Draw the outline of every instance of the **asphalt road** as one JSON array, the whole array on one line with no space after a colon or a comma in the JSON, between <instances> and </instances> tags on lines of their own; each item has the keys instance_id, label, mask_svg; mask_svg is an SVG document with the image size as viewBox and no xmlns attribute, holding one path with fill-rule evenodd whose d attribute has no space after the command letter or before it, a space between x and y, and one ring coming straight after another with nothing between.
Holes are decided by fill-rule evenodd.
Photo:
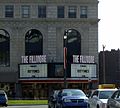
<instances>
[{"instance_id":1,"label":"asphalt road","mask_svg":"<svg viewBox=\"0 0 120 108\"><path fill-rule=\"evenodd\" d=\"M24 105L26 106L13 106L1 107L0 108L48 108L48 105L28 105L30 106Z\"/></svg>"}]
</instances>

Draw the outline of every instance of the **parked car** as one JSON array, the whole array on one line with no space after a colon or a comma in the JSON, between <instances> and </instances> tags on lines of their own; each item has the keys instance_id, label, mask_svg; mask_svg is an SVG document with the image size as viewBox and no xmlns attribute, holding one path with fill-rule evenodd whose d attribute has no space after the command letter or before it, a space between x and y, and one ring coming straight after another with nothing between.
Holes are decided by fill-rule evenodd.
<instances>
[{"instance_id":1,"label":"parked car","mask_svg":"<svg viewBox=\"0 0 120 108\"><path fill-rule=\"evenodd\" d=\"M107 102L108 98L118 89L95 89L97 90L93 90L90 97L89 96L89 100L90 108L106 108L107 104Z\"/></svg>"},{"instance_id":2,"label":"parked car","mask_svg":"<svg viewBox=\"0 0 120 108\"><path fill-rule=\"evenodd\" d=\"M120 108L120 89L115 92L114 93L108 100L107 103L107 108Z\"/></svg>"},{"instance_id":3,"label":"parked car","mask_svg":"<svg viewBox=\"0 0 120 108\"><path fill-rule=\"evenodd\" d=\"M48 108L56 108L55 105L56 105L56 101L58 96L58 94L60 90L54 90L52 94L50 94L48 101Z\"/></svg>"},{"instance_id":4,"label":"parked car","mask_svg":"<svg viewBox=\"0 0 120 108\"><path fill-rule=\"evenodd\" d=\"M88 102L88 98L82 90L76 89L62 89L58 94L58 98L56 103L56 107L59 108L77 108L75 107L80 108L88 108L89 106Z\"/></svg>"},{"instance_id":5,"label":"parked car","mask_svg":"<svg viewBox=\"0 0 120 108\"><path fill-rule=\"evenodd\" d=\"M4 90L0 90L0 106L6 106L7 108L8 103L8 99L7 95Z\"/></svg>"}]
</instances>

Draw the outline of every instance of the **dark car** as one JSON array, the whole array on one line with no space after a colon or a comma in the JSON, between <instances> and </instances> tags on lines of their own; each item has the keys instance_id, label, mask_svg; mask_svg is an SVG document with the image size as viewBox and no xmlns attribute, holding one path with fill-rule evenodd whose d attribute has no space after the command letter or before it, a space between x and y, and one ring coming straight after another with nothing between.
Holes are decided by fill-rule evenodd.
<instances>
[{"instance_id":1,"label":"dark car","mask_svg":"<svg viewBox=\"0 0 120 108\"><path fill-rule=\"evenodd\" d=\"M120 108L120 89L118 89L118 90L114 92L112 96L108 99L107 104L107 108Z\"/></svg>"},{"instance_id":2,"label":"dark car","mask_svg":"<svg viewBox=\"0 0 120 108\"><path fill-rule=\"evenodd\" d=\"M6 108L8 104L8 100L7 95L4 90L0 90L0 106L6 106Z\"/></svg>"},{"instance_id":3,"label":"dark car","mask_svg":"<svg viewBox=\"0 0 120 108\"><path fill-rule=\"evenodd\" d=\"M58 98L56 103L56 107L59 108L89 108L88 99L88 98L82 90L76 89L64 89L60 91L58 95Z\"/></svg>"},{"instance_id":4,"label":"dark car","mask_svg":"<svg viewBox=\"0 0 120 108\"><path fill-rule=\"evenodd\" d=\"M56 107L55 104L56 106L56 101L58 96L59 90L54 90L52 94L49 96L48 103L48 108L56 108Z\"/></svg>"}]
</instances>

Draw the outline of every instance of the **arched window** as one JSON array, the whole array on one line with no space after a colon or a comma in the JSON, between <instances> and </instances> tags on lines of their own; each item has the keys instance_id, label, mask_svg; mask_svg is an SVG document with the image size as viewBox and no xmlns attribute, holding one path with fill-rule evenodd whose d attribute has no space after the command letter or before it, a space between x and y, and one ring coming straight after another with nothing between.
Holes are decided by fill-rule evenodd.
<instances>
[{"instance_id":1,"label":"arched window","mask_svg":"<svg viewBox=\"0 0 120 108\"><path fill-rule=\"evenodd\" d=\"M25 36L25 55L42 55L43 53L43 37L40 31L39 31L35 29L32 29L28 31Z\"/></svg>"},{"instance_id":2,"label":"arched window","mask_svg":"<svg viewBox=\"0 0 120 108\"><path fill-rule=\"evenodd\" d=\"M5 30L4 29L0 29L0 66L9 66L10 64L10 37L9 33Z\"/></svg>"},{"instance_id":3,"label":"arched window","mask_svg":"<svg viewBox=\"0 0 120 108\"><path fill-rule=\"evenodd\" d=\"M68 29L67 32L67 51L68 61L69 59L71 63L72 61L72 56L75 55L80 55L81 53L81 36L79 32L77 30L73 29Z\"/></svg>"},{"instance_id":4,"label":"arched window","mask_svg":"<svg viewBox=\"0 0 120 108\"><path fill-rule=\"evenodd\" d=\"M71 63L73 63L73 55L80 55L81 53L81 35L80 34L77 30L73 29L69 29L65 31L64 35L67 35L67 41L66 45L67 49L67 76L71 77L70 76L71 66Z\"/></svg>"}]
</instances>

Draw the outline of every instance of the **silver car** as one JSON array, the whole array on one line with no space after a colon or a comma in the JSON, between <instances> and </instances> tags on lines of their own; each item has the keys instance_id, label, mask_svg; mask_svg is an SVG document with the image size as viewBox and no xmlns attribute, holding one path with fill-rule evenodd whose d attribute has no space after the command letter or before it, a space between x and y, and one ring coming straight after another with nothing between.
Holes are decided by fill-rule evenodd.
<instances>
[{"instance_id":1,"label":"silver car","mask_svg":"<svg viewBox=\"0 0 120 108\"><path fill-rule=\"evenodd\" d=\"M118 89L98 89L94 90L89 98L89 100L90 108L106 108L107 104L107 102L108 98Z\"/></svg>"},{"instance_id":2,"label":"silver car","mask_svg":"<svg viewBox=\"0 0 120 108\"><path fill-rule=\"evenodd\" d=\"M120 89L115 92L114 93L108 100L107 103L107 108L120 108Z\"/></svg>"}]
</instances>

